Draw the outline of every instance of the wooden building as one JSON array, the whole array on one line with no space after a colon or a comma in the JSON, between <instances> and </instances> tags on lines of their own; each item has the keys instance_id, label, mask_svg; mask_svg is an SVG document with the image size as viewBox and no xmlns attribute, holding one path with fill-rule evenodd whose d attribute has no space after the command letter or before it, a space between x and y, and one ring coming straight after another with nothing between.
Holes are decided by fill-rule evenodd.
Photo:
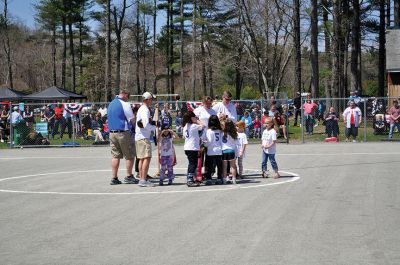
<instances>
[{"instance_id":1,"label":"wooden building","mask_svg":"<svg viewBox=\"0 0 400 265\"><path fill-rule=\"evenodd\" d=\"M400 29L390 29L392 30L387 30L386 35L386 70L387 74L388 94L387 96L390 98L399 98L400 94ZM389 100L390 103L393 100Z\"/></svg>"}]
</instances>

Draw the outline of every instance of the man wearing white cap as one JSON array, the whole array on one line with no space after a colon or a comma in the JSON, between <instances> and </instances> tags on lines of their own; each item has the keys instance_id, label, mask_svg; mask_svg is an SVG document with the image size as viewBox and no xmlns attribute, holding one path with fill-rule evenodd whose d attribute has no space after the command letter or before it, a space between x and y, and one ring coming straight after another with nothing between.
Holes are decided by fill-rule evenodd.
<instances>
[{"instance_id":1,"label":"man wearing white cap","mask_svg":"<svg viewBox=\"0 0 400 265\"><path fill-rule=\"evenodd\" d=\"M151 92L145 92L142 96L143 102L142 106L139 108L136 119L135 137L136 153L137 158L139 161L139 174L140 180L138 185L141 187L151 187L155 185L146 179L152 155L151 143L150 142L151 132L156 129L155 122L151 119L150 108L155 97Z\"/></svg>"},{"instance_id":2,"label":"man wearing white cap","mask_svg":"<svg viewBox=\"0 0 400 265\"><path fill-rule=\"evenodd\" d=\"M20 113L19 107L18 106L14 106L13 109L14 110L11 114L10 119L11 124L14 125L16 124L14 123L18 123L16 122L23 119L23 118L21 114Z\"/></svg>"}]
</instances>

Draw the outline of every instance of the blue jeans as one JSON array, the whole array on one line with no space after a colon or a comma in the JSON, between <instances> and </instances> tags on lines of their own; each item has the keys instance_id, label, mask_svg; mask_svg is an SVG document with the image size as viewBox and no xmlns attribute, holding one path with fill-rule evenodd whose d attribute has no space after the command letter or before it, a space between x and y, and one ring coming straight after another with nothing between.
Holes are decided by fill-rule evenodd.
<instances>
[{"instance_id":1,"label":"blue jeans","mask_svg":"<svg viewBox=\"0 0 400 265\"><path fill-rule=\"evenodd\" d=\"M278 167L277 163L275 159L275 154L268 154L263 151L262 167L262 171L267 171L267 166L268 158L270 161L273 169L276 173L278 171Z\"/></svg>"},{"instance_id":2,"label":"blue jeans","mask_svg":"<svg viewBox=\"0 0 400 265\"><path fill-rule=\"evenodd\" d=\"M393 123L395 124L390 124L389 137L390 138L394 137L393 136L393 132L395 127L397 128L399 135L400 133L400 123Z\"/></svg>"}]
</instances>

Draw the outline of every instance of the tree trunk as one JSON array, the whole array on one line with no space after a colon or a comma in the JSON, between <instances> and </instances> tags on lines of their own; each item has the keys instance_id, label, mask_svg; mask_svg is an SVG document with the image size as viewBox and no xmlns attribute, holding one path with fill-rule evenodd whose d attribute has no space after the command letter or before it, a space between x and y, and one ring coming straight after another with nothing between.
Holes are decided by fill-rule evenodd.
<instances>
[{"instance_id":1,"label":"tree trunk","mask_svg":"<svg viewBox=\"0 0 400 265\"><path fill-rule=\"evenodd\" d=\"M319 97L319 76L318 53L318 5L317 0L312 0L311 7L311 65L312 69L311 76L311 89L312 97L317 98Z\"/></svg>"},{"instance_id":2,"label":"tree trunk","mask_svg":"<svg viewBox=\"0 0 400 265\"><path fill-rule=\"evenodd\" d=\"M83 25L82 21L79 21L79 62L79 73L81 78L83 75L83 63L82 65L83 59L83 30L82 32Z\"/></svg>"},{"instance_id":3,"label":"tree trunk","mask_svg":"<svg viewBox=\"0 0 400 265\"><path fill-rule=\"evenodd\" d=\"M142 45L143 63L143 91L147 91L147 76L146 61L146 57L147 39L146 20L146 14L147 13L143 12L143 41Z\"/></svg>"},{"instance_id":4,"label":"tree trunk","mask_svg":"<svg viewBox=\"0 0 400 265\"><path fill-rule=\"evenodd\" d=\"M153 64L153 79L154 77L153 84L153 94L157 94L157 81L156 62L156 28L157 10L157 0L154 0L154 4L153 23L153 58L152 56Z\"/></svg>"},{"instance_id":5,"label":"tree trunk","mask_svg":"<svg viewBox=\"0 0 400 265\"><path fill-rule=\"evenodd\" d=\"M379 3L380 16L379 35L379 71L378 76L379 92L379 96L383 97L384 96L385 86L385 46L386 42L385 29L385 2L384 0L380 0Z\"/></svg>"},{"instance_id":6,"label":"tree trunk","mask_svg":"<svg viewBox=\"0 0 400 265\"><path fill-rule=\"evenodd\" d=\"M63 46L62 65L62 85L61 83L62 88L66 89L66 65L67 47L67 42L66 23L66 18L64 14L62 17L62 24L63 42Z\"/></svg>"},{"instance_id":7,"label":"tree trunk","mask_svg":"<svg viewBox=\"0 0 400 265\"><path fill-rule=\"evenodd\" d=\"M328 17L329 13L327 9L328 9L327 0L322 0L320 5L323 5L322 13L323 17L324 31L325 53L326 56L327 66L328 69L332 69L331 48L331 38L328 27ZM330 97L331 99L331 76L327 76L326 78L325 76L325 97L329 99ZM327 100L327 104L326 107L328 111L332 104L331 100Z\"/></svg>"},{"instance_id":8,"label":"tree trunk","mask_svg":"<svg viewBox=\"0 0 400 265\"><path fill-rule=\"evenodd\" d=\"M75 94L76 90L76 78L75 59L74 44L74 40L73 42L74 36L72 28L72 21L69 21L68 25L69 35L70 57L71 55L71 70L72 74L71 78L72 84L72 90ZM70 19L72 19L71 17Z\"/></svg>"},{"instance_id":9,"label":"tree trunk","mask_svg":"<svg viewBox=\"0 0 400 265\"><path fill-rule=\"evenodd\" d=\"M166 74L167 90L167 94L170 94L171 92L171 85L170 66L170 33L171 35L170 27L170 23L172 23L172 21L170 21L170 1L172 0L168 0L167 13L167 26L166 24L167 30L167 43L166 66Z\"/></svg>"},{"instance_id":10,"label":"tree trunk","mask_svg":"<svg viewBox=\"0 0 400 265\"><path fill-rule=\"evenodd\" d=\"M7 60L8 75L8 79L10 86L10 88L14 88L13 81L12 61L11 58L11 49L9 37L8 24L8 0L4 0L4 11L3 15L4 23L4 30L5 36L4 49L6 54Z\"/></svg>"},{"instance_id":11,"label":"tree trunk","mask_svg":"<svg viewBox=\"0 0 400 265\"><path fill-rule=\"evenodd\" d=\"M389 28L391 24L390 21L391 11L390 13L391 9L391 0L387 0L386 15L386 27Z\"/></svg>"},{"instance_id":12,"label":"tree trunk","mask_svg":"<svg viewBox=\"0 0 400 265\"><path fill-rule=\"evenodd\" d=\"M135 36L136 50L136 57L135 55L136 63L136 78L137 94L139 95L141 94L140 79L140 19L139 21L140 15L140 5L139 0L137 0L136 3L136 32Z\"/></svg>"},{"instance_id":13,"label":"tree trunk","mask_svg":"<svg viewBox=\"0 0 400 265\"><path fill-rule=\"evenodd\" d=\"M170 39L169 43L170 47L170 81L171 79L170 87L171 89L170 94L174 94L175 92L175 71L173 67L174 61L174 38L173 40L174 32L174 26L173 17L174 13L173 6L173 0L170 0L170 6L169 4L170 10L170 33L169 37Z\"/></svg>"},{"instance_id":14,"label":"tree trunk","mask_svg":"<svg viewBox=\"0 0 400 265\"><path fill-rule=\"evenodd\" d=\"M196 16L197 4L197 0L194 0L193 2L193 6L192 25L192 100L195 100L196 98L196 91L195 93L196 87Z\"/></svg>"},{"instance_id":15,"label":"tree trunk","mask_svg":"<svg viewBox=\"0 0 400 265\"><path fill-rule=\"evenodd\" d=\"M185 83L184 64L184 19L184 1L181 0L180 5L180 15L181 19L180 24L180 65L181 85L181 88L183 92L183 98L187 99L186 98L186 90Z\"/></svg>"},{"instance_id":16,"label":"tree trunk","mask_svg":"<svg viewBox=\"0 0 400 265\"><path fill-rule=\"evenodd\" d=\"M295 0L293 1L294 7L294 16L293 20L294 28L294 35L295 57L295 76L294 80L295 84L294 87L296 92L301 92L301 55L300 34L300 0Z\"/></svg>"},{"instance_id":17,"label":"tree trunk","mask_svg":"<svg viewBox=\"0 0 400 265\"><path fill-rule=\"evenodd\" d=\"M54 27L52 31L52 40L51 38L52 46L52 72L53 82L53 86L57 86L57 79L56 62L56 27Z\"/></svg>"},{"instance_id":18,"label":"tree trunk","mask_svg":"<svg viewBox=\"0 0 400 265\"><path fill-rule=\"evenodd\" d=\"M111 74L112 68L111 70L112 65L111 54L111 9L110 11L111 5L110 0L107 0L106 5L106 20L107 18L106 25L106 61L105 82L105 101L107 102L111 101Z\"/></svg>"},{"instance_id":19,"label":"tree trunk","mask_svg":"<svg viewBox=\"0 0 400 265\"><path fill-rule=\"evenodd\" d=\"M341 49L340 51L341 33L341 9L340 0L333 0L333 28L332 51L332 90L331 88L333 98L338 98L340 82L340 55ZM334 99L333 103L333 107L338 111L338 101Z\"/></svg>"},{"instance_id":20,"label":"tree trunk","mask_svg":"<svg viewBox=\"0 0 400 265\"><path fill-rule=\"evenodd\" d=\"M114 5L114 23L116 39L116 69L115 84L115 88L120 88L121 72L121 40L121 34L120 29L118 25L119 24L118 21L117 9ZM113 92L116 94L119 92L115 91Z\"/></svg>"},{"instance_id":21,"label":"tree trunk","mask_svg":"<svg viewBox=\"0 0 400 265\"><path fill-rule=\"evenodd\" d=\"M353 0L353 14L351 34L352 41L351 42L351 65L352 89L353 91L357 90L361 91L361 72L359 58L360 51L361 45L361 39L360 16L360 4L359 0Z\"/></svg>"},{"instance_id":22,"label":"tree trunk","mask_svg":"<svg viewBox=\"0 0 400 265\"><path fill-rule=\"evenodd\" d=\"M202 93L205 97L207 94L207 85L206 66L206 56L205 52L204 41L203 37L205 33L205 29L204 22L201 27L201 49L201 67L202 83L202 87L203 93ZM199 13L201 14L201 7Z\"/></svg>"},{"instance_id":23,"label":"tree trunk","mask_svg":"<svg viewBox=\"0 0 400 265\"><path fill-rule=\"evenodd\" d=\"M400 0L394 0L394 27L397 28L400 26Z\"/></svg>"}]
</instances>

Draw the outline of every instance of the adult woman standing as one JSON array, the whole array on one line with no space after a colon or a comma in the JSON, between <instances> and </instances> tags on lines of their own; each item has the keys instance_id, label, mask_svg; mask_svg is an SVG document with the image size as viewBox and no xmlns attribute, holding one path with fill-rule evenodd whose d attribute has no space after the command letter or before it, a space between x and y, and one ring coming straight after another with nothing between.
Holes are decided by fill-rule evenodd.
<instances>
[{"instance_id":1,"label":"adult woman standing","mask_svg":"<svg viewBox=\"0 0 400 265\"><path fill-rule=\"evenodd\" d=\"M198 107L194 110L194 113L205 126L208 127L208 122L211 115L217 115L216 111L210 107L212 107L212 102L213 102L212 98L208 96L204 96L203 101L203 105Z\"/></svg>"}]
</instances>

